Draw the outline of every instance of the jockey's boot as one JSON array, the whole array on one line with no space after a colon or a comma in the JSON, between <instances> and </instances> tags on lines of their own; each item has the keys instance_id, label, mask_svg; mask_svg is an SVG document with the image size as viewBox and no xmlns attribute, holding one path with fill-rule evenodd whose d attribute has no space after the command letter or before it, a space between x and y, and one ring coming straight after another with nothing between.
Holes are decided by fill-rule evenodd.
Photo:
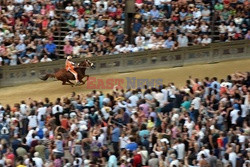
<instances>
[{"instance_id":1,"label":"jockey's boot","mask_svg":"<svg viewBox=\"0 0 250 167\"><path fill-rule=\"evenodd\" d=\"M77 80L75 85L80 85L81 83Z\"/></svg>"}]
</instances>

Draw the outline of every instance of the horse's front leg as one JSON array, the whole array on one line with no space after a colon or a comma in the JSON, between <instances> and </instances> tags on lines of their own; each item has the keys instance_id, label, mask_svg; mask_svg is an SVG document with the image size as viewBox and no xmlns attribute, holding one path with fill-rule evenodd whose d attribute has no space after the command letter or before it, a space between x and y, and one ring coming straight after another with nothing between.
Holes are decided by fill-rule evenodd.
<instances>
[{"instance_id":1,"label":"horse's front leg","mask_svg":"<svg viewBox=\"0 0 250 167\"><path fill-rule=\"evenodd\" d=\"M83 85L84 84L88 81L89 77L89 75L86 75L83 77L87 77L85 81L83 81Z\"/></svg>"},{"instance_id":2,"label":"horse's front leg","mask_svg":"<svg viewBox=\"0 0 250 167\"><path fill-rule=\"evenodd\" d=\"M62 85L66 85L66 81L62 81Z\"/></svg>"}]
</instances>

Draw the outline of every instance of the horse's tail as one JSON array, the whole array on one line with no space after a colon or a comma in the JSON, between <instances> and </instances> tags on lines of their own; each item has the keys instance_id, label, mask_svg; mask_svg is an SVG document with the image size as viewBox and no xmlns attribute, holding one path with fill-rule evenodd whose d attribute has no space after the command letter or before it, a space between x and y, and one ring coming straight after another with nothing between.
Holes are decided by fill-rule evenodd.
<instances>
[{"instance_id":1,"label":"horse's tail","mask_svg":"<svg viewBox=\"0 0 250 167\"><path fill-rule=\"evenodd\" d=\"M55 74L47 74L45 75L40 77L41 80L45 81L49 78L55 78Z\"/></svg>"}]
</instances>

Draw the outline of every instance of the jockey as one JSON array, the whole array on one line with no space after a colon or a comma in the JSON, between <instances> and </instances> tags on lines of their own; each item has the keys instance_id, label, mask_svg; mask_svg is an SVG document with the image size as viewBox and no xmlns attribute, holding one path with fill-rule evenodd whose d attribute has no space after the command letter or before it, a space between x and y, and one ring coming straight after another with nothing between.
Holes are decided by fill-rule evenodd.
<instances>
[{"instance_id":1,"label":"jockey","mask_svg":"<svg viewBox=\"0 0 250 167\"><path fill-rule=\"evenodd\" d=\"M66 70L72 73L74 76L76 80L76 83L79 84L78 75L76 71L74 70L75 66L74 62L70 61L72 60L72 56L67 56L66 63L65 62L66 68Z\"/></svg>"}]
</instances>

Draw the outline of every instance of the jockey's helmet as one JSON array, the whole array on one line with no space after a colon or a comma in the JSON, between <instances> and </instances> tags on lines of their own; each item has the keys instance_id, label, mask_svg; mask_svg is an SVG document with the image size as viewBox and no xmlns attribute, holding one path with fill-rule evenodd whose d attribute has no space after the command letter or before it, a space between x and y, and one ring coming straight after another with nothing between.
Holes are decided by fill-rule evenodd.
<instances>
[{"instance_id":1,"label":"jockey's helmet","mask_svg":"<svg viewBox=\"0 0 250 167\"><path fill-rule=\"evenodd\" d=\"M72 58L72 56L67 56L67 60L71 60Z\"/></svg>"}]
</instances>

